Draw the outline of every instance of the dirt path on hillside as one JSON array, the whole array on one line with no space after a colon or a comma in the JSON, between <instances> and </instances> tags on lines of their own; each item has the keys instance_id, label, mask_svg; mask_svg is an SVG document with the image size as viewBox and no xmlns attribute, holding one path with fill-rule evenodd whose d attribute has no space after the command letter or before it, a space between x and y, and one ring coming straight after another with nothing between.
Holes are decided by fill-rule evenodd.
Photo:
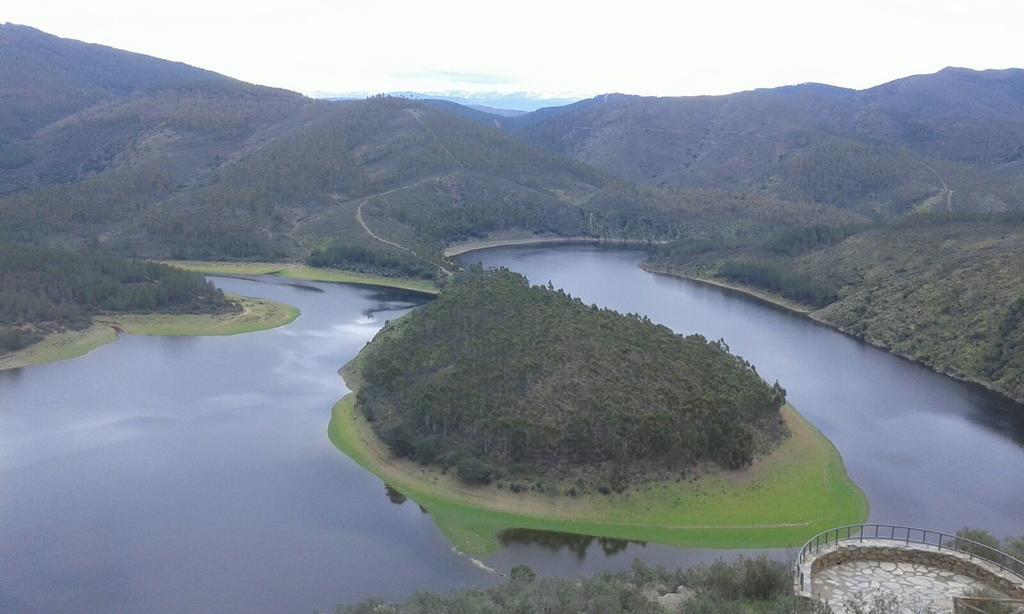
<instances>
[{"instance_id":1,"label":"dirt path on hillside","mask_svg":"<svg viewBox=\"0 0 1024 614\"><path fill-rule=\"evenodd\" d=\"M412 183L369 196L360 201L356 208L354 218L368 236L377 241L391 246L406 252L421 261L429 264L450 276L453 272L442 265L420 255L411 248L383 237L374 232L366 222L364 215L364 207L371 201L378 198L383 198L391 194L414 187L429 181L441 181L459 174L462 170L440 177L430 177L421 179Z\"/></svg>"},{"instance_id":2,"label":"dirt path on hillside","mask_svg":"<svg viewBox=\"0 0 1024 614\"><path fill-rule=\"evenodd\" d=\"M946 211L950 213L952 212L952 204L953 190L949 188L948 184L940 173L933 167L921 161L916 161L922 166L931 172L938 180L941 183L942 187L939 193L934 198L940 201L945 200Z\"/></svg>"}]
</instances>

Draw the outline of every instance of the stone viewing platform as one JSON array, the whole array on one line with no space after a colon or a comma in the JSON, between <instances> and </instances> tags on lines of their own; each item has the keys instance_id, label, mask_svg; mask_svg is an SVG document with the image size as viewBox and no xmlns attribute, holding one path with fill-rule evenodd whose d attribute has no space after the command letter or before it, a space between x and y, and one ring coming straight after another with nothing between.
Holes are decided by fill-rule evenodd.
<instances>
[{"instance_id":1,"label":"stone viewing platform","mask_svg":"<svg viewBox=\"0 0 1024 614\"><path fill-rule=\"evenodd\" d=\"M1024 562L984 544L934 531L888 525L856 525L829 530L811 539L803 546L794 563L794 590L797 595L826 601L837 612L846 611L844 605L850 600L870 603L876 597L893 597L899 601L902 610L939 612L978 611L976 602L1000 600L1008 612L1024 612Z\"/></svg>"}]
</instances>

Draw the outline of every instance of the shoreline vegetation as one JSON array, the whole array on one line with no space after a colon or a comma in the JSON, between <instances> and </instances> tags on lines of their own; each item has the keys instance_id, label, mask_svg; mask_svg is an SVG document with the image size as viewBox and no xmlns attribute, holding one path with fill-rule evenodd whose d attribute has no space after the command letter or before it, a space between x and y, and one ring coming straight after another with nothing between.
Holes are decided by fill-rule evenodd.
<instances>
[{"instance_id":1,"label":"shoreline vegetation","mask_svg":"<svg viewBox=\"0 0 1024 614\"><path fill-rule=\"evenodd\" d=\"M162 263L186 270L209 275L249 277L247 276L267 275L296 280L325 282L376 287L386 287L432 295L438 294L439 290L436 284L431 280L399 277L387 277L337 269L312 267L304 264L283 262L249 262L215 261L163 260Z\"/></svg>"},{"instance_id":2,"label":"shoreline vegetation","mask_svg":"<svg viewBox=\"0 0 1024 614\"><path fill-rule=\"evenodd\" d=\"M476 557L496 552L512 528L696 547L794 547L825 528L864 521L868 510L867 499L847 474L840 451L784 400L784 392L765 383L725 349L697 337L681 338L640 318L592 308L549 288L532 286L515 272L471 270L454 281L454 286L427 307L395 320L338 372L351 392L335 404L327 434L333 443L357 463L425 509L461 552ZM541 432L521 431L508 462L500 445L476 448L473 438L495 424L536 422L540 414L548 427ZM493 370L507 372L505 387L475 399L471 415L460 413L463 389ZM676 364L682 355L688 367L668 380L646 356L621 354L622 340L650 339L659 363ZM667 453L649 441L646 449L631 438L654 420L667 432L685 431ZM710 437L734 422L743 430L707 450L688 426L695 412ZM589 428L592 419L597 425L618 424L614 441L632 445L609 466L601 454L606 448L600 427ZM576 357L562 361L549 357L541 375L517 377L520 354L542 363L553 347ZM583 406L566 408L557 381L591 391ZM605 354L594 355L595 346L570 332L585 325L600 327ZM392 370L407 370L406 362L421 366L417 377L399 383L388 376ZM481 335L467 351L459 336L427 339L454 330ZM631 403L645 406L642 421L624 421L621 409ZM742 454L743 433L775 441ZM427 405L417 404L413 423L406 419L405 397L436 399ZM423 421L443 423L444 436L412 432ZM744 411L763 404L773 418L764 424ZM463 470L474 463L488 467L484 480ZM530 312L529 321L519 321L505 311ZM504 357L482 353L486 347L503 347ZM627 383L633 377L648 380L634 392ZM444 411L445 423L431 420L433 409ZM541 445L542 465L530 450L529 445ZM743 408L732 407L738 390L742 392ZM530 352L543 339L547 353ZM673 409L658 398L679 398ZM582 432L579 436L562 437L566 429ZM620 369L620 380L608 368Z\"/></svg>"},{"instance_id":3,"label":"shoreline vegetation","mask_svg":"<svg viewBox=\"0 0 1024 614\"><path fill-rule=\"evenodd\" d=\"M740 557L730 562L719 560L711 564L699 564L675 570L649 565L636 558L629 570L604 572L581 578L567 577L540 577L527 565L515 565L499 585L482 588L469 588L446 592L421 591L396 604L374 599L337 607L336 614L432 614L438 612L486 612L490 614L520 614L524 612L600 612L604 614L665 614L685 612L722 613L746 613L831 614L832 610L815 602L792 595L792 573L787 563L761 555L756 558ZM870 611L862 599L847 601L848 611L861 612Z\"/></svg>"},{"instance_id":4,"label":"shoreline vegetation","mask_svg":"<svg viewBox=\"0 0 1024 614\"><path fill-rule=\"evenodd\" d=\"M654 274L663 275L707 285L744 295L786 310L797 315L804 316L816 323L826 326L832 330L884 351L892 355L929 369L934 372L951 378L961 382L978 386L1003 398L1018 404L1024 404L1024 399L1017 398L984 380L944 369L914 357L897 349L861 336L817 315L818 308L798 303L772 293L755 288L711 277L702 277L674 271L670 268L645 262L641 264L641 269Z\"/></svg>"},{"instance_id":5,"label":"shoreline vegetation","mask_svg":"<svg viewBox=\"0 0 1024 614\"><path fill-rule=\"evenodd\" d=\"M531 246L580 244L614 245L625 246L645 246L658 244L663 241L652 240L574 236L552 236L539 236L499 238L487 239L457 243L448 246L443 250L443 254L447 259L476 251L502 247Z\"/></svg>"},{"instance_id":6,"label":"shoreline vegetation","mask_svg":"<svg viewBox=\"0 0 1024 614\"><path fill-rule=\"evenodd\" d=\"M428 511L444 533L463 554L480 556L491 554L500 548L499 534L508 529L529 529L662 544L681 547L742 548L796 547L813 535L829 527L862 522L869 512L867 499L848 476L840 454L828 439L789 405L781 412L792 435L772 453L757 459L751 467L737 471L720 470L692 480L649 483L623 493L590 493L574 497L547 494L517 493L493 485L469 486L451 473L395 457L356 408L355 391L341 399L333 408L328 434L333 444L360 465ZM350 370L342 374L347 384L353 381Z\"/></svg>"},{"instance_id":7,"label":"shoreline vegetation","mask_svg":"<svg viewBox=\"0 0 1024 614\"><path fill-rule=\"evenodd\" d=\"M812 318L850 336L926 366L939 373L985 388L1024 405L1024 308L1024 269L1018 265L1024 258L1024 227L1019 216L998 214L975 216L964 214L955 216L913 216L868 225L839 228L820 226L744 239L687 239L653 250L645 267L676 275L729 282L750 295L767 294L773 301L781 295L809 312Z\"/></svg>"},{"instance_id":8,"label":"shoreline vegetation","mask_svg":"<svg viewBox=\"0 0 1024 614\"><path fill-rule=\"evenodd\" d=\"M201 314L172 314L162 313L140 314L97 314L91 326L81 330L68 330L47 335L42 340L19 350L0 356L0 371L44 364L79 357L116 340L120 333L160 336L226 336L271 329L289 324L300 315L299 309L285 304L228 294L229 299L239 304L241 312Z\"/></svg>"},{"instance_id":9,"label":"shoreline vegetation","mask_svg":"<svg viewBox=\"0 0 1024 614\"><path fill-rule=\"evenodd\" d=\"M644 261L639 267L644 271L655 274L684 279L713 286L760 300L794 313L810 317L816 321L826 324L829 324L810 315L815 311L814 307L796 302L776 294L713 277L702 277L675 271L667 267Z\"/></svg>"}]
</instances>

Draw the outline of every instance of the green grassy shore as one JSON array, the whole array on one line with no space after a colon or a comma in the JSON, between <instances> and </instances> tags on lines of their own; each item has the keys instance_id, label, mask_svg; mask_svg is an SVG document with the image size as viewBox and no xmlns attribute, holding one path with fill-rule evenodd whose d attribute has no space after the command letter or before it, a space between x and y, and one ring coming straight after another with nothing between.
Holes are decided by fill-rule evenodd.
<instances>
[{"instance_id":1,"label":"green grassy shore","mask_svg":"<svg viewBox=\"0 0 1024 614\"><path fill-rule=\"evenodd\" d=\"M300 315L299 310L293 306L268 301L231 295L232 299L239 303L242 310L236 313L210 314L123 314L97 315L91 327L78 331L67 331L49 335L39 342L20 350L0 357L0 370L43 364L82 356L99 347L116 340L118 331L139 335L182 336L233 335L269 329L289 324Z\"/></svg>"},{"instance_id":2,"label":"green grassy shore","mask_svg":"<svg viewBox=\"0 0 1024 614\"><path fill-rule=\"evenodd\" d=\"M434 295L439 292L438 287L432 280L378 276L351 271L317 268L302 264L292 263L257 262L182 261L169 260L161 262L184 269L211 275L239 276L270 275L291 279L349 284L358 285L388 287Z\"/></svg>"},{"instance_id":3,"label":"green grassy shore","mask_svg":"<svg viewBox=\"0 0 1024 614\"><path fill-rule=\"evenodd\" d=\"M497 534L506 529L518 528L557 531L686 547L745 548L796 547L814 534L833 526L863 522L868 514L868 500L847 475L841 456L832 444L789 405L782 412L792 434L779 448L743 471L717 471L693 480L649 484L621 494L588 494L575 496L511 492L494 486L467 486L451 475L392 455L356 407L354 393L337 402L327 431L332 442L353 460L428 510L441 530L464 553L483 556L499 549Z\"/></svg>"}]
</instances>

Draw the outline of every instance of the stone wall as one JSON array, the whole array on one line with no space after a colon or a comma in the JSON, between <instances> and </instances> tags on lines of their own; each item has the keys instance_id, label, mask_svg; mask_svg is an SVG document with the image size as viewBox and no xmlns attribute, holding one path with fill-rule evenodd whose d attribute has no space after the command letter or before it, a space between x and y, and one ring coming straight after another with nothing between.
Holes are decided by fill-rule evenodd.
<instances>
[{"instance_id":1,"label":"stone wall","mask_svg":"<svg viewBox=\"0 0 1024 614\"><path fill-rule=\"evenodd\" d=\"M948 550L928 549L922 547L893 545L871 545L859 543L840 545L822 553L814 558L810 566L811 584L815 573L825 568L850 562L861 561L874 561L925 565L961 574L974 579L1004 593L1011 598L1024 599L1024 581L1007 572L1002 572L996 565L977 558L971 559L967 553Z\"/></svg>"}]
</instances>

